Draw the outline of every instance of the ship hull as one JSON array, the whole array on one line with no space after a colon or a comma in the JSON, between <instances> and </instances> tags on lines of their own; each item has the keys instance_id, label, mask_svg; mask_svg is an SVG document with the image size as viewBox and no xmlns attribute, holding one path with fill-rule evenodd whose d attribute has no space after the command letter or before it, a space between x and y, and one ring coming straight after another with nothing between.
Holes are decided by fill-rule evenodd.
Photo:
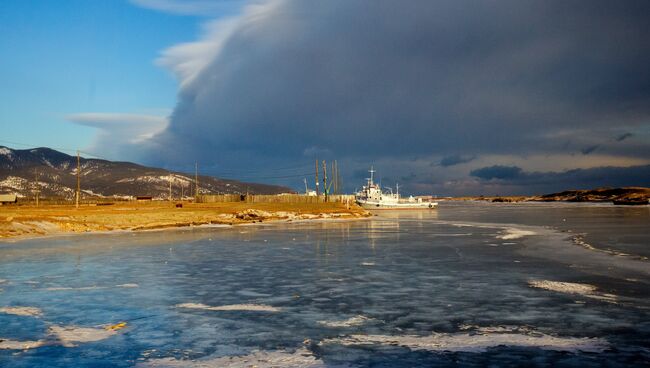
<instances>
[{"instance_id":1,"label":"ship hull","mask_svg":"<svg viewBox=\"0 0 650 368\"><path fill-rule=\"evenodd\" d=\"M426 202L404 203L388 203L365 201L358 201L357 202L362 208L370 210L406 210L429 209L435 209L439 203L433 202Z\"/></svg>"}]
</instances>

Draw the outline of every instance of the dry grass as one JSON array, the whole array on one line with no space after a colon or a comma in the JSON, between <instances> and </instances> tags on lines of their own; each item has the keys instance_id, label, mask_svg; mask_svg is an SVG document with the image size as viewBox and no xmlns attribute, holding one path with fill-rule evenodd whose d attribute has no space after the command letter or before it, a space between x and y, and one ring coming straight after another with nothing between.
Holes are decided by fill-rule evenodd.
<instances>
[{"instance_id":1,"label":"dry grass","mask_svg":"<svg viewBox=\"0 0 650 368\"><path fill-rule=\"evenodd\" d=\"M182 203L183 208L178 208L174 205L181 202L125 202L107 206L85 205L77 209L71 205L31 206L0 206L0 238L8 238L27 237L68 233L120 230L141 230L212 224L235 224L279 220L292 220L326 218L356 218L366 216L366 211L355 205L350 205L349 210L345 204L337 203L246 203L242 202L228 203Z\"/></svg>"}]
</instances>

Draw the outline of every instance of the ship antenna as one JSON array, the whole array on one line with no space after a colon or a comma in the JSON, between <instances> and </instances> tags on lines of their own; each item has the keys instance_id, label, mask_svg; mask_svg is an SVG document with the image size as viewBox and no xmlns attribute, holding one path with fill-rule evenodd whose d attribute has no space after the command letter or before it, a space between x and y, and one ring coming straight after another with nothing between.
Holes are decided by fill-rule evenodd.
<instances>
[{"instance_id":1,"label":"ship antenna","mask_svg":"<svg viewBox=\"0 0 650 368\"><path fill-rule=\"evenodd\" d=\"M373 167L372 165L370 171L369 169L370 175L370 183L372 186L373 182L373 175L375 171L373 168Z\"/></svg>"}]
</instances>

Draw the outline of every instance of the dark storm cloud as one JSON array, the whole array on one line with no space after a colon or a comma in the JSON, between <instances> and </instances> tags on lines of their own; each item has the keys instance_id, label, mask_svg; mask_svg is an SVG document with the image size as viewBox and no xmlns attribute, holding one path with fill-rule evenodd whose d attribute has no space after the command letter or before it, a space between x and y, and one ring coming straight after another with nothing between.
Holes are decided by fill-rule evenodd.
<instances>
[{"instance_id":1,"label":"dark storm cloud","mask_svg":"<svg viewBox=\"0 0 650 368\"><path fill-rule=\"evenodd\" d=\"M441 1L343 0L313 1L291 0L253 3L240 17L213 28L201 42L168 50L161 61L179 74L181 81L178 104L166 131L155 138L160 147L175 147L149 156L150 161L184 162L208 158L230 165L254 165L261 160L297 161L315 150L358 162L384 158L407 161L410 156L445 157L439 162L442 167L454 167L454 154L463 153L456 158L490 154L508 155L561 154L592 146L624 132L647 137L650 118L650 55L650 1ZM600 147L599 153L650 159L650 142L639 138L635 144ZM569 138L572 147L564 148Z\"/></svg>"},{"instance_id":2,"label":"dark storm cloud","mask_svg":"<svg viewBox=\"0 0 650 368\"><path fill-rule=\"evenodd\" d=\"M183 89L166 136L201 152L215 150L246 150L260 154L299 155L311 146L351 155L397 155L438 152L461 148L469 151L508 152L549 148L556 143L539 138L540 134L557 129L582 129L611 124L610 117L629 125L638 125L638 116L650 114L650 48L647 41L650 7L649 2L532 2L512 1L490 2L436 1L330 1L325 2L291 1L274 4L239 23L214 59Z\"/></svg>"},{"instance_id":3,"label":"dark storm cloud","mask_svg":"<svg viewBox=\"0 0 650 368\"><path fill-rule=\"evenodd\" d=\"M471 175L485 181L499 181L502 185L532 188L538 188L538 193L554 191L570 188L583 188L637 186L650 186L650 165L622 167L600 167L585 169L576 169L559 172L527 172L518 167L495 166L482 168L472 171Z\"/></svg>"},{"instance_id":4,"label":"dark storm cloud","mask_svg":"<svg viewBox=\"0 0 650 368\"><path fill-rule=\"evenodd\" d=\"M583 148L581 151L582 154L586 155L590 154L600 148L600 145L598 144Z\"/></svg>"},{"instance_id":5,"label":"dark storm cloud","mask_svg":"<svg viewBox=\"0 0 650 368\"><path fill-rule=\"evenodd\" d=\"M453 166L461 164L470 162L477 158L475 157L477 156L466 156L455 154L457 155L446 156L441 159L439 163L440 166L446 167Z\"/></svg>"},{"instance_id":6,"label":"dark storm cloud","mask_svg":"<svg viewBox=\"0 0 650 368\"><path fill-rule=\"evenodd\" d=\"M522 174L522 168L514 166L509 166L493 165L495 166L485 167L478 169L472 170L469 175L487 180L496 179L514 179L520 177Z\"/></svg>"},{"instance_id":7,"label":"dark storm cloud","mask_svg":"<svg viewBox=\"0 0 650 368\"><path fill-rule=\"evenodd\" d=\"M614 139L618 142L620 142L624 140L633 136L634 136L633 134L628 132L629 133L626 133L622 134Z\"/></svg>"}]
</instances>

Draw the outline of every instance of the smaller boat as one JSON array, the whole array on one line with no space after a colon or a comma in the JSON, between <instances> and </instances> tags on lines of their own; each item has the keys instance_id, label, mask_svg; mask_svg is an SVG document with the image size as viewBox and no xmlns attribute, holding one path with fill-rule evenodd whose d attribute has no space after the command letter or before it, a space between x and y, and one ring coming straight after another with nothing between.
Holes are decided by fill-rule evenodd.
<instances>
[{"instance_id":1,"label":"smaller boat","mask_svg":"<svg viewBox=\"0 0 650 368\"><path fill-rule=\"evenodd\" d=\"M437 202L423 201L422 198L415 198L411 196L407 199L401 199L399 192L399 184L394 194L389 187L389 193L384 193L379 185L374 183L374 174L375 172L371 166L370 173L370 178L367 179L367 184L362 187L362 189L355 194L355 200L360 206L366 209L434 209L438 204Z\"/></svg>"}]
</instances>

